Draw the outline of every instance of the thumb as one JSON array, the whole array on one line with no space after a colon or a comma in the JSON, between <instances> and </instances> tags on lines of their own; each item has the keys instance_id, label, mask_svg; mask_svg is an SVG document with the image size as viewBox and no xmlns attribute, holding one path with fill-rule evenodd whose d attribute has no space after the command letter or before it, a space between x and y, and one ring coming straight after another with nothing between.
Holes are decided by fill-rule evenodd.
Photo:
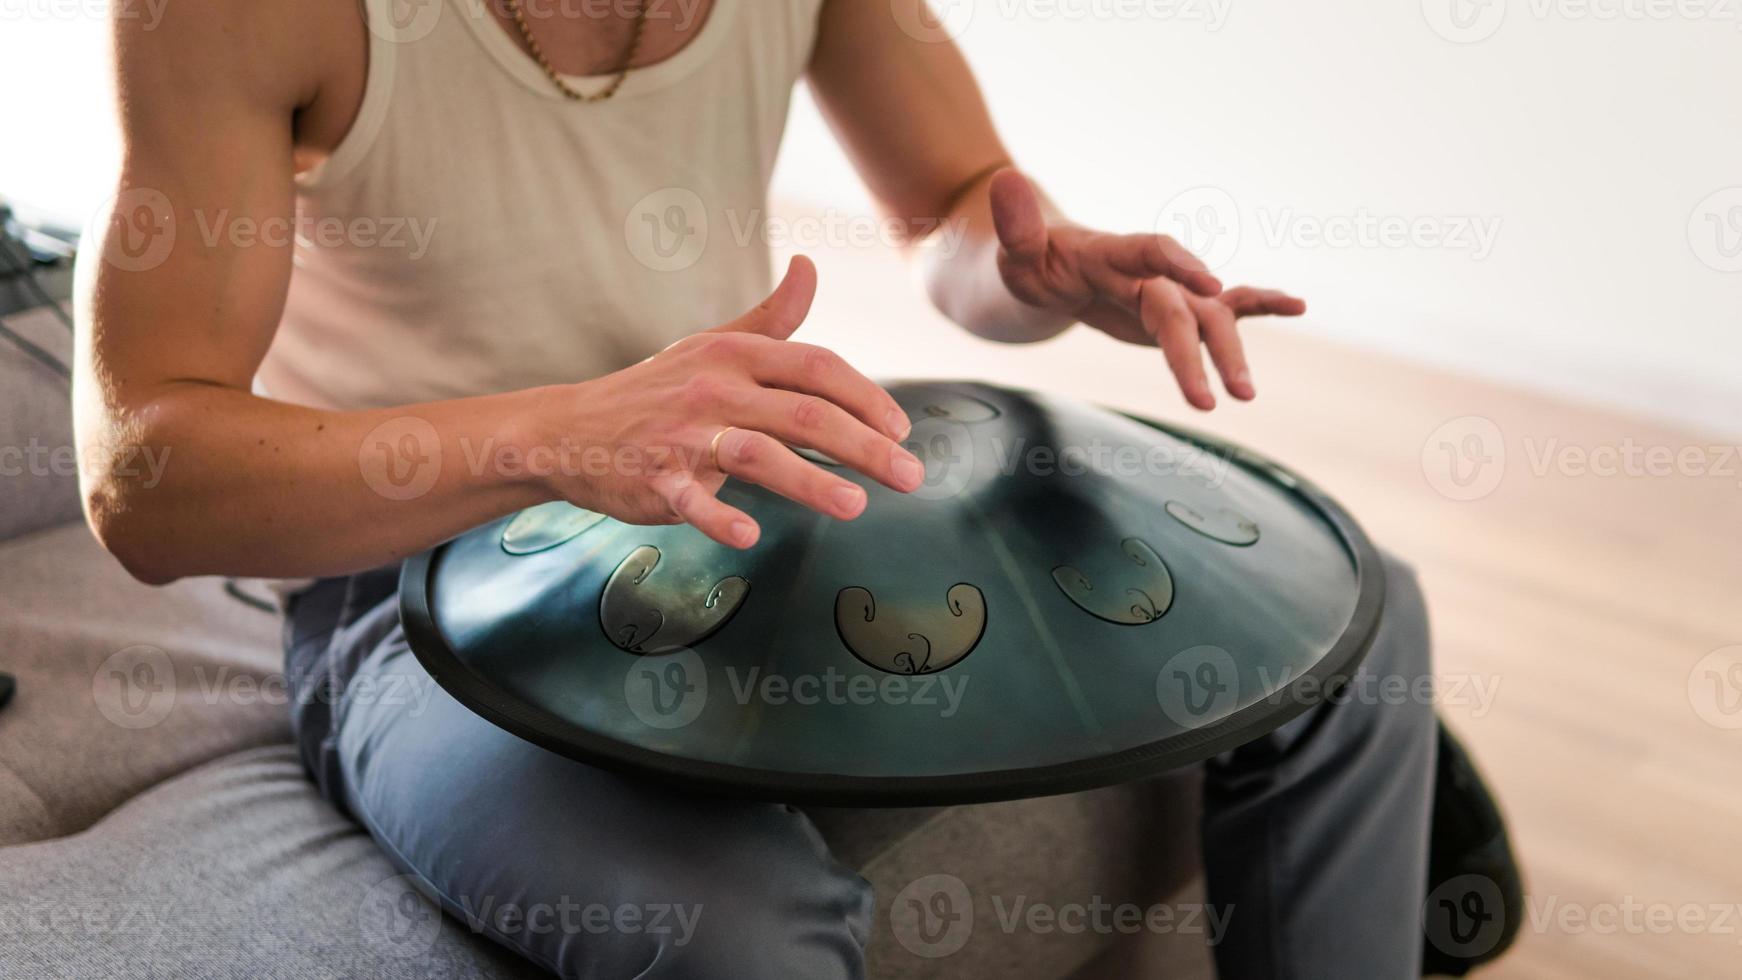
<instances>
[{"instance_id":1,"label":"thumb","mask_svg":"<svg viewBox=\"0 0 1742 980\"><path fill-rule=\"evenodd\" d=\"M785 340L802 324L809 310L816 291L817 273L814 264L804 255L796 255L791 261L784 277L769 296L744 315L708 332L744 332L760 334L778 340Z\"/></svg>"},{"instance_id":2,"label":"thumb","mask_svg":"<svg viewBox=\"0 0 1742 980\"><path fill-rule=\"evenodd\" d=\"M1021 262L1037 261L1045 252L1047 244L1047 229L1038 193L1028 179L1014 169L1004 169L995 174L989 185L990 206L995 230L1002 246L1011 259Z\"/></svg>"}]
</instances>

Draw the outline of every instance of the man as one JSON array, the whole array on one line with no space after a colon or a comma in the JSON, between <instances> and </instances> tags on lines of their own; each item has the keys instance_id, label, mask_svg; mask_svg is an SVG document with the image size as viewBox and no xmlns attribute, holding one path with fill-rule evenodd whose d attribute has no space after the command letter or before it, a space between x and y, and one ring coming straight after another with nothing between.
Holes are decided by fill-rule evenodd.
<instances>
[{"instance_id":1,"label":"man","mask_svg":"<svg viewBox=\"0 0 1742 980\"><path fill-rule=\"evenodd\" d=\"M99 463L83 474L90 522L103 542L136 577L156 584L203 573L313 580L288 598L287 663L303 756L319 786L454 911L483 894L499 902L704 908L693 936L489 929L494 938L567 977L860 977L872 900L864 880L832 859L805 817L788 807L687 797L562 759L495 729L438 692L424 711L357 694L396 679L428 685L397 625L393 570L404 557L507 512L557 498L634 523L685 522L727 546L754 547L758 525L714 494L728 476L759 484L836 519L853 520L867 504L863 490L788 448L813 448L901 492L919 486L924 470L900 443L909 427L890 396L828 351L788 339L806 316L817 274L801 257L768 294L769 255L759 236L696 245L698 217L719 228L760 215L793 84L804 78L877 200L915 233L961 232L957 248L918 248L936 307L968 331L1004 342L1042 341L1078 323L1161 351L1188 403L1215 405L1200 344L1233 398L1255 395L1235 325L1241 316L1303 313L1303 303L1276 291L1223 285L1178 244L1162 236L1109 234L1072 225L1011 167L960 53L925 29L921 0L692 0L688 5L621 0L556 7L536 0L365 1L181 0L153 26L116 18L117 87L126 158L100 261L83 264L77 422L86 459L149 444L176 460L151 487ZM1411 976L1416 970L1434 744L1427 706L1325 705L1211 766L1204 840L1212 901L1237 910L1217 954L1224 977ZM396 467L491 444L529 458L558 446L659 461L597 474L564 468L441 466L407 486ZM1415 675L1426 671L1426 629L1412 581L1393 565L1390 606L1369 669ZM424 222L413 248L390 232Z\"/></svg>"}]
</instances>

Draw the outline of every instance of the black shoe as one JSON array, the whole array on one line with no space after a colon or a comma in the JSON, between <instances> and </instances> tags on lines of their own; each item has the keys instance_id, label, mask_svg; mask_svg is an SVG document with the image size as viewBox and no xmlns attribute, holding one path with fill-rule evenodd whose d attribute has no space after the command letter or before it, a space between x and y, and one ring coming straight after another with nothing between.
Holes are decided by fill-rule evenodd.
<instances>
[{"instance_id":1,"label":"black shoe","mask_svg":"<svg viewBox=\"0 0 1742 980\"><path fill-rule=\"evenodd\" d=\"M1438 758L1430 844L1429 891L1423 910L1424 941L1423 976L1463 976L1478 966L1498 958L1511 946L1522 924L1524 911L1523 883L1498 806L1464 748L1440 722L1438 740Z\"/></svg>"}]
</instances>

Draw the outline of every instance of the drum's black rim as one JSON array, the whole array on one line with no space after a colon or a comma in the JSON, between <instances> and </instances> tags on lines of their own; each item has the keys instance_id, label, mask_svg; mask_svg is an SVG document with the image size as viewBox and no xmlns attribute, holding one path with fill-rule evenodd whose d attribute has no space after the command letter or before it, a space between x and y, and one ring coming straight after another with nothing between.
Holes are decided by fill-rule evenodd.
<instances>
[{"instance_id":1,"label":"drum's black rim","mask_svg":"<svg viewBox=\"0 0 1742 980\"><path fill-rule=\"evenodd\" d=\"M429 582L443 545L408 560L402 570L399 591L403 628L413 653L438 684L463 705L498 726L534 744L600 768L672 782L685 789L728 796L823 806L895 807L969 804L1072 793L1135 780L1201 761L1264 735L1323 701L1353 674L1377 632L1384 600L1385 578L1378 552L1354 519L1327 495L1286 469L1206 434L1129 415L1132 419L1221 454L1285 491L1302 497L1331 522L1354 560L1358 587L1356 605L1341 636L1325 655L1283 689L1201 729L1090 759L1035 767L942 776L895 777L786 772L669 756L596 734L514 697L471 670L457 657L438 628L429 605ZM1280 483L1275 471L1286 473L1295 485Z\"/></svg>"}]
</instances>

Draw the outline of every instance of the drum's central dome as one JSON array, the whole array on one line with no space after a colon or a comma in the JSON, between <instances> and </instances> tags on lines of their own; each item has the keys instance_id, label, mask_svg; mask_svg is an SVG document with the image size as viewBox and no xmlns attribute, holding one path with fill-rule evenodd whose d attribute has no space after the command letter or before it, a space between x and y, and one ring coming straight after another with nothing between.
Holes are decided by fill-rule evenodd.
<instances>
[{"instance_id":1,"label":"drum's central dome","mask_svg":"<svg viewBox=\"0 0 1742 980\"><path fill-rule=\"evenodd\" d=\"M795 801L873 804L960 802L1061 792L1128 779L1199 760L1276 727L1352 669L1376 626L1382 581L1371 545L1337 505L1274 464L1246 451L1070 401L971 383L899 383L889 389L916 423L908 444L927 466L926 484L905 496L842 468L870 493L863 517L838 523L755 487L729 482L720 496L759 519L764 535L748 552L717 545L689 527L634 527L557 502L489 523L407 564L401 596L411 646L439 683L485 717L543 745L593 763L671 777L707 789Z\"/></svg>"}]
</instances>

